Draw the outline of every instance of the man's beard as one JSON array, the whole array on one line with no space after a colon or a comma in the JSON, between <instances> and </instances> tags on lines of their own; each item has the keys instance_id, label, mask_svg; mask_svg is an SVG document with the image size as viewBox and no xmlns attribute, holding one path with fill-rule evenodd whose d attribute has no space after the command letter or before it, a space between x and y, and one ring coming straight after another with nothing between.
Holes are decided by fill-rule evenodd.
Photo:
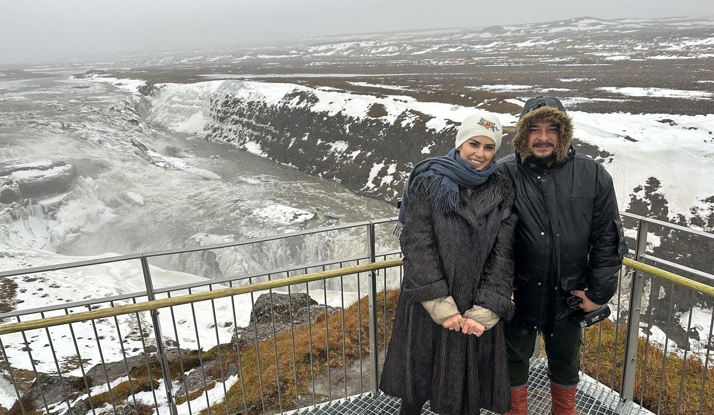
<instances>
[{"instance_id":1,"label":"man's beard","mask_svg":"<svg viewBox=\"0 0 714 415\"><path fill-rule=\"evenodd\" d=\"M553 152L549 155L540 157L533 154L530 155L537 161L541 163L549 165L554 162L555 162L556 158L556 156L555 152Z\"/></svg>"}]
</instances>

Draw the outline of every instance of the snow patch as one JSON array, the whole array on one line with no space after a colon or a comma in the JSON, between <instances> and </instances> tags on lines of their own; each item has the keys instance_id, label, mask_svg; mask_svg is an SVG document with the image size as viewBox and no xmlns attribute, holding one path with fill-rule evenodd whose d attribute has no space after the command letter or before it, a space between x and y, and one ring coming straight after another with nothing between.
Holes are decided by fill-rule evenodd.
<instances>
[{"instance_id":1,"label":"snow patch","mask_svg":"<svg viewBox=\"0 0 714 415\"><path fill-rule=\"evenodd\" d=\"M384 161L383 163L374 164L371 170L370 169L370 174L367 181L365 185L365 188L370 189L375 189L375 184L374 186L373 181L385 165Z\"/></svg>"},{"instance_id":2,"label":"snow patch","mask_svg":"<svg viewBox=\"0 0 714 415\"><path fill-rule=\"evenodd\" d=\"M599 87L597 89L629 96L640 97L663 97L667 98L698 99L709 99L714 97L714 93L702 91L681 90L658 88L653 88L625 87L621 88L615 87Z\"/></svg>"},{"instance_id":3,"label":"snow patch","mask_svg":"<svg viewBox=\"0 0 714 415\"><path fill-rule=\"evenodd\" d=\"M242 147L247 151L253 154L258 156L267 158L268 157L267 153L264 153L259 143L254 142L250 141L248 141L244 143Z\"/></svg>"},{"instance_id":4,"label":"snow patch","mask_svg":"<svg viewBox=\"0 0 714 415\"><path fill-rule=\"evenodd\" d=\"M294 225L306 222L314 218L315 217L315 213L300 209L295 208L288 206L279 204L275 204L253 211L253 215L258 217L273 224L280 225Z\"/></svg>"},{"instance_id":5,"label":"snow patch","mask_svg":"<svg viewBox=\"0 0 714 415\"><path fill-rule=\"evenodd\" d=\"M481 90L495 92L502 92L517 91L530 90L536 87L532 85L525 85L503 84L495 84L493 85L470 86L467 88L474 90Z\"/></svg>"}]
</instances>

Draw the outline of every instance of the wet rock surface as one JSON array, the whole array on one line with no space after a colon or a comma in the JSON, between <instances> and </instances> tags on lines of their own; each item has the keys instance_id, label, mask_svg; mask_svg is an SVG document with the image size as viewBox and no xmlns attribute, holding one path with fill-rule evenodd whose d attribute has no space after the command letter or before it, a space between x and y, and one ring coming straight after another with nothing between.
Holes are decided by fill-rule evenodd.
<instances>
[{"instance_id":1,"label":"wet rock surface","mask_svg":"<svg viewBox=\"0 0 714 415\"><path fill-rule=\"evenodd\" d=\"M78 176L77 168L62 161L41 161L32 163L16 162L10 162L0 163L0 203L9 204L20 201L25 198L36 198L61 193L67 191Z\"/></svg>"},{"instance_id":2,"label":"wet rock surface","mask_svg":"<svg viewBox=\"0 0 714 415\"><path fill-rule=\"evenodd\" d=\"M337 312L342 308L320 305L305 293L285 294L272 293L272 304L270 294L263 294L258 298L251 314L251 322L247 327L237 328L231 342L236 345L236 333L239 339L238 343L241 347L255 345L256 338L258 342L270 338L275 334L286 332L315 321L318 316L326 312L330 314Z\"/></svg>"}]
</instances>

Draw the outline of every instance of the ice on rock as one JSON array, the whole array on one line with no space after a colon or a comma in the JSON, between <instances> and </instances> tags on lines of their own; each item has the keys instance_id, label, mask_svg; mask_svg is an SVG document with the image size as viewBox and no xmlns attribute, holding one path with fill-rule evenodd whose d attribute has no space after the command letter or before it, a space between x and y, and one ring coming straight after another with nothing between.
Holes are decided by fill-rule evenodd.
<instances>
[{"instance_id":1,"label":"ice on rock","mask_svg":"<svg viewBox=\"0 0 714 415\"><path fill-rule=\"evenodd\" d=\"M316 213L280 204L275 204L260 208L254 211L253 215L258 217L267 222L278 225L295 225L309 221L315 217Z\"/></svg>"}]
</instances>

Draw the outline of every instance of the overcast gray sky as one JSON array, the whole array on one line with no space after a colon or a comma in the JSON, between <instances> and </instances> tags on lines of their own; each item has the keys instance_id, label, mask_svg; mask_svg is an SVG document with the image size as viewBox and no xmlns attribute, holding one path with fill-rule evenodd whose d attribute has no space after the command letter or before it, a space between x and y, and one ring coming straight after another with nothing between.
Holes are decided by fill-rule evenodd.
<instances>
[{"instance_id":1,"label":"overcast gray sky","mask_svg":"<svg viewBox=\"0 0 714 415\"><path fill-rule=\"evenodd\" d=\"M714 0L548 0L534 1L512 0L491 1L475 0L174 0L0 0L0 64L52 61L112 54L181 49L210 49L285 41L310 36L368 32L454 27L481 27L493 25L538 22L585 16L604 18L632 17L649 18L680 16L714 17Z\"/></svg>"}]
</instances>

